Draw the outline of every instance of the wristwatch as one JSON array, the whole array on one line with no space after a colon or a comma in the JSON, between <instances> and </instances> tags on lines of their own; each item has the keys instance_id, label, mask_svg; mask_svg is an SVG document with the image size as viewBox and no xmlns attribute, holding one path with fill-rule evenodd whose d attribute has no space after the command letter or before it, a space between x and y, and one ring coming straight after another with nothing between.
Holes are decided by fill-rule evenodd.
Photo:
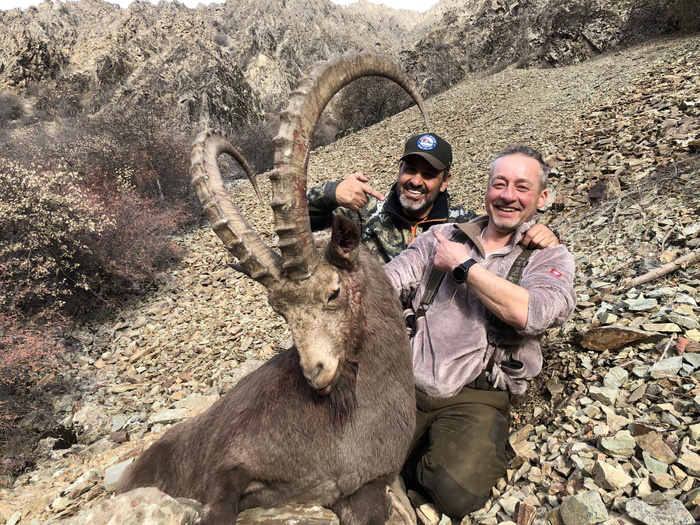
<instances>
[{"instance_id":1,"label":"wristwatch","mask_svg":"<svg viewBox=\"0 0 700 525\"><path fill-rule=\"evenodd\" d=\"M470 258L464 262L457 266L452 270L452 277L454 281L460 284L466 281L468 274L469 270L473 265L478 263L475 260Z\"/></svg>"}]
</instances>

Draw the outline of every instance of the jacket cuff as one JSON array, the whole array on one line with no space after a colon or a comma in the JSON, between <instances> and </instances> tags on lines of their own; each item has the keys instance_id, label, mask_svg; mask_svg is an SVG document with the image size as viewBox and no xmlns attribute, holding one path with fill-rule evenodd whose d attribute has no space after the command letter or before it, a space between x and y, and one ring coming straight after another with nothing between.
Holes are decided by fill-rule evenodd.
<instances>
[{"instance_id":1,"label":"jacket cuff","mask_svg":"<svg viewBox=\"0 0 700 525\"><path fill-rule=\"evenodd\" d=\"M340 181L332 181L325 184L323 193L322 202L324 206L332 208L336 208L339 206L336 199L336 188Z\"/></svg>"}]
</instances>

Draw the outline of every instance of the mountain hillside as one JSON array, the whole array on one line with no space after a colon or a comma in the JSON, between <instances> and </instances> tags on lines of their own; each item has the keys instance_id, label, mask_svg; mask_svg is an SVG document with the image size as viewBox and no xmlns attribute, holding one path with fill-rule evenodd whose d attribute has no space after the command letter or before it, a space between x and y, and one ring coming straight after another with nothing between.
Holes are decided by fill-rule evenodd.
<instances>
[{"instance_id":1,"label":"mountain hillside","mask_svg":"<svg viewBox=\"0 0 700 525\"><path fill-rule=\"evenodd\" d=\"M436 132L453 142L455 163L449 189L453 202L480 211L489 160L506 145L521 142L540 148L554 168L549 180L550 201L541 219L555 229L576 258L577 308L571 320L545 337L545 368L521 399L515 399L510 442L514 455L508 475L498 482L488 503L462 523L531 525L613 523L684 524L700 518L700 308L700 275L697 261L700 248L700 113L700 36L659 40L558 69L507 69L486 78L465 81L426 102ZM109 500L119 469L174 423L205 408L260 363L291 343L286 325L265 302L265 290L231 268L229 257L211 230L198 228L177 239L185 254L180 266L167 274L165 284L104 323L85 324L75 331L76 350L63 356L62 375L73 380L76 387L55 401L56 425L77 438L72 446L51 435L40 442L37 466L0 491L0 518L12 523L98 523L98 516L121 516L143 502L144 493ZM309 164L311 186L357 171L365 172L375 186L384 192L394 180L404 139L423 127L415 108L312 152ZM261 205L247 181L236 181L233 187L239 207L267 242L275 243L270 209ZM437 525L441 516L416 499L420 523ZM22 420L28 432L40 424L36 414ZM259 180L265 203L270 197L270 184ZM663 264L681 261L676 269L662 275ZM176 506L181 515L193 520L191 508ZM633 278L658 275L657 279L635 284ZM49 375L41 383L46 386L57 379ZM174 501L163 512L174 512Z\"/></svg>"},{"instance_id":2,"label":"mountain hillside","mask_svg":"<svg viewBox=\"0 0 700 525\"><path fill-rule=\"evenodd\" d=\"M5 29L0 37L0 86L21 92L34 84L53 86L60 93L78 94L82 107L90 113L111 105L138 104L155 98L199 126L210 122L231 128L260 118L265 110L276 111L299 75L317 60L348 49L369 47L392 54L397 52L401 35L409 32L414 23L406 14L383 9L341 8L326 0L298 0L263 2L246 0L189 9L177 3L164 2L156 6L145 0L134 1L126 10L103 0L83 0L79 2L53 3L46 1L35 8L0 12L0 21Z\"/></svg>"},{"instance_id":3,"label":"mountain hillside","mask_svg":"<svg viewBox=\"0 0 700 525\"><path fill-rule=\"evenodd\" d=\"M45 1L37 7L0 11L0 88L21 97L29 115L41 119L41 105L64 105L59 117L78 113L90 115L122 106L159 103L168 109L169 118L198 129L211 124L231 129L275 116L299 76L315 62L337 52L366 48L394 57L418 81L425 96L437 93L472 74L516 63L523 67L549 67L575 63L622 45L628 45L649 37L682 29L698 29L693 23L699 14L692 0L627 0L621 3L604 0L442 0L425 14L387 8L363 1L343 8L325 0L240 0L189 9L174 1L154 5L145 0L136 0L125 10L104 0ZM53 102L45 102L40 90L51 91Z\"/></svg>"}]
</instances>

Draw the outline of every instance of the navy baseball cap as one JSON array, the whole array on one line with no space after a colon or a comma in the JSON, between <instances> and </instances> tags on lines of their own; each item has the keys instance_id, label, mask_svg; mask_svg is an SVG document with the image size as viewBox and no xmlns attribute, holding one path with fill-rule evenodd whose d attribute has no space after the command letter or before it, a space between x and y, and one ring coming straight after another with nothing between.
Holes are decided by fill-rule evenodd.
<instances>
[{"instance_id":1,"label":"navy baseball cap","mask_svg":"<svg viewBox=\"0 0 700 525\"><path fill-rule=\"evenodd\" d=\"M448 169L452 162L452 149L449 143L434 133L426 133L410 137L406 142L404 152L400 160L412 155L418 155L424 158L436 169L443 170Z\"/></svg>"}]
</instances>

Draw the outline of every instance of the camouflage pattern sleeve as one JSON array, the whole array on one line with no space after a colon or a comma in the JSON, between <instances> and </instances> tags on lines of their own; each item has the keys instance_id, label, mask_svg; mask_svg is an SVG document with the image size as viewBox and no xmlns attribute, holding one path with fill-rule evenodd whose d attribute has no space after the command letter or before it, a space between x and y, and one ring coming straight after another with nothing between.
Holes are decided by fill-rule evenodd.
<instances>
[{"instance_id":1,"label":"camouflage pattern sleeve","mask_svg":"<svg viewBox=\"0 0 700 525\"><path fill-rule=\"evenodd\" d=\"M334 181L313 188L308 191L307 196L310 222L312 231L317 231L322 230L331 226L333 213L338 207L335 197L335 190L339 181Z\"/></svg>"},{"instance_id":2,"label":"camouflage pattern sleeve","mask_svg":"<svg viewBox=\"0 0 700 525\"><path fill-rule=\"evenodd\" d=\"M364 227L369 212L376 208L376 204L371 203L375 199L370 199L370 203L364 208L358 211L353 211L349 209L339 206L335 198L335 189L340 181L328 182L322 186L315 187L308 191L307 196L310 220L312 231L317 231L332 227L333 214L342 214L357 224L364 235Z\"/></svg>"},{"instance_id":3,"label":"camouflage pattern sleeve","mask_svg":"<svg viewBox=\"0 0 700 525\"><path fill-rule=\"evenodd\" d=\"M461 223L468 222L472 220L478 216L476 213L470 210L467 210L460 206L454 206L449 209L447 222L452 223Z\"/></svg>"}]
</instances>

